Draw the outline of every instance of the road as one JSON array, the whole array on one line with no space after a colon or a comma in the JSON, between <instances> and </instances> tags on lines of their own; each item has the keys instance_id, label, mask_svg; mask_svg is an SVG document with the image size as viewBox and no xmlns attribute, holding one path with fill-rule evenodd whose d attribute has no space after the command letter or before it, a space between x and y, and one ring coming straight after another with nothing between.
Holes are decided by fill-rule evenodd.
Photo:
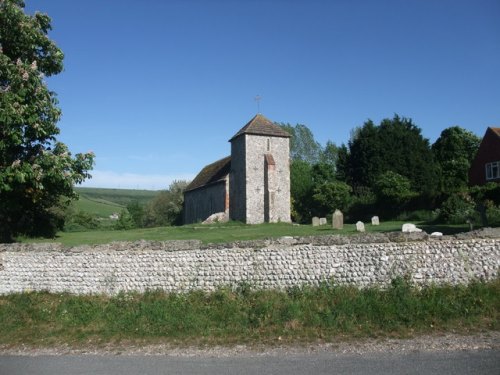
<instances>
[{"instance_id":1,"label":"road","mask_svg":"<svg viewBox=\"0 0 500 375\"><path fill-rule=\"evenodd\" d=\"M90 374L94 375L179 374L243 374L284 374L288 375L303 374L385 374L437 374L441 375L500 374L500 352L495 350L482 350L476 351L432 352L413 352L405 354L383 353L358 354L318 353L311 354L234 356L221 358L207 357L145 356L75 355L61 355L20 356L4 355L0 356L0 375L77 375Z\"/></svg>"}]
</instances>

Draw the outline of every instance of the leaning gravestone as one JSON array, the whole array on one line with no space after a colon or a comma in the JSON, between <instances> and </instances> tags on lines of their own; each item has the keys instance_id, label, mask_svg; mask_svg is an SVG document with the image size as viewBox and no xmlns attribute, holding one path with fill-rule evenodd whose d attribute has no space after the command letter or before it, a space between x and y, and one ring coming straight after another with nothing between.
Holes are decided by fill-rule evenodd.
<instances>
[{"instance_id":1,"label":"leaning gravestone","mask_svg":"<svg viewBox=\"0 0 500 375\"><path fill-rule=\"evenodd\" d=\"M341 211L337 209L336 209L333 215L332 216L332 228L335 229L343 229L343 215Z\"/></svg>"},{"instance_id":2,"label":"leaning gravestone","mask_svg":"<svg viewBox=\"0 0 500 375\"><path fill-rule=\"evenodd\" d=\"M313 217L312 220L312 224L314 228L314 226L318 226L320 225L320 221L318 217Z\"/></svg>"},{"instance_id":3,"label":"leaning gravestone","mask_svg":"<svg viewBox=\"0 0 500 375\"><path fill-rule=\"evenodd\" d=\"M319 220L319 224L322 225L326 225L327 223L327 219L325 218L320 218Z\"/></svg>"},{"instance_id":4,"label":"leaning gravestone","mask_svg":"<svg viewBox=\"0 0 500 375\"><path fill-rule=\"evenodd\" d=\"M377 226L380 224L379 219L379 217L377 216L373 216L371 219L371 221L372 225Z\"/></svg>"},{"instance_id":5,"label":"leaning gravestone","mask_svg":"<svg viewBox=\"0 0 500 375\"><path fill-rule=\"evenodd\" d=\"M363 222L359 221L356 224L356 230L359 232L365 232L365 227Z\"/></svg>"}]
</instances>

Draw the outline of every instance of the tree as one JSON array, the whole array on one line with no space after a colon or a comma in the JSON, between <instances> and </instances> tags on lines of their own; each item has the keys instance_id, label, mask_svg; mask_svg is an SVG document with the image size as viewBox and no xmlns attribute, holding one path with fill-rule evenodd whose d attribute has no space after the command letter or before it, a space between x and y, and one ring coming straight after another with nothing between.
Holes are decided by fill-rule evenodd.
<instances>
[{"instance_id":1,"label":"tree","mask_svg":"<svg viewBox=\"0 0 500 375\"><path fill-rule=\"evenodd\" d=\"M314 138L312 131L305 125L299 124L293 126L289 124L277 123L280 126L291 135L290 146L290 156L292 160L301 160L311 164L319 163L322 153L322 147Z\"/></svg>"},{"instance_id":2,"label":"tree","mask_svg":"<svg viewBox=\"0 0 500 375\"><path fill-rule=\"evenodd\" d=\"M422 137L420 128L413 124L412 120L395 115L392 119L385 119L376 127L372 121L367 121L363 126L354 132L349 143L349 154L347 163L352 181L353 186L365 186L373 188L378 177L386 171L392 171L409 179L412 190L427 195L432 195L436 192L438 184L438 167L434 160L428 140Z\"/></svg>"},{"instance_id":3,"label":"tree","mask_svg":"<svg viewBox=\"0 0 500 375\"><path fill-rule=\"evenodd\" d=\"M69 200L76 197L72 187L90 176L88 172L93 166L93 153L79 154L72 157L66 145L57 141L55 136L59 133L57 123L61 115L54 93L48 90L43 78L61 72L63 67L63 53L48 37L48 32L51 28L50 19L47 15L37 13L31 16L24 13L24 2L20 0L0 0L0 241L5 242L11 241L16 235L36 235L53 236L58 228L62 227L64 220L57 212L62 212L60 207L68 204Z\"/></svg>"},{"instance_id":4,"label":"tree","mask_svg":"<svg viewBox=\"0 0 500 375\"><path fill-rule=\"evenodd\" d=\"M145 209L144 208L138 201L139 200L134 200L126 205L127 209L127 210L131 217L135 227L140 228L144 226Z\"/></svg>"},{"instance_id":5,"label":"tree","mask_svg":"<svg viewBox=\"0 0 500 375\"><path fill-rule=\"evenodd\" d=\"M441 176L440 177L440 190L444 193L449 194L466 189L468 185L468 171L480 145L481 139L473 133L458 126L454 126L446 129L441 132L440 136L432 146L432 150L435 158L440 167Z\"/></svg>"},{"instance_id":6,"label":"tree","mask_svg":"<svg viewBox=\"0 0 500 375\"><path fill-rule=\"evenodd\" d=\"M157 226L178 225L182 225L182 214L184 198L183 193L189 182L184 180L180 180L178 181L173 181L170 185L168 189L161 192L152 200L148 207L144 220L146 226Z\"/></svg>"},{"instance_id":7,"label":"tree","mask_svg":"<svg viewBox=\"0 0 500 375\"><path fill-rule=\"evenodd\" d=\"M379 202L383 208L394 209L400 208L417 194L411 190L411 183L409 179L397 173L390 171L388 171L381 174L377 179L375 185L375 193Z\"/></svg>"},{"instance_id":8,"label":"tree","mask_svg":"<svg viewBox=\"0 0 500 375\"><path fill-rule=\"evenodd\" d=\"M298 160L292 160L290 167L290 176L292 208L292 220L299 222L304 222L310 219L311 215L313 183L312 172L312 168L310 164L300 159Z\"/></svg>"},{"instance_id":9,"label":"tree","mask_svg":"<svg viewBox=\"0 0 500 375\"><path fill-rule=\"evenodd\" d=\"M314 188L314 193L313 198L316 203L317 209L316 214L324 216L328 214L332 214L335 209L339 209L345 212L350 204L352 188L344 182L336 181L327 181Z\"/></svg>"},{"instance_id":10,"label":"tree","mask_svg":"<svg viewBox=\"0 0 500 375\"><path fill-rule=\"evenodd\" d=\"M336 175L336 179L350 184L352 183L351 174L349 166L349 162L350 156L349 151L346 145L342 144L337 151L337 158L335 168Z\"/></svg>"}]
</instances>

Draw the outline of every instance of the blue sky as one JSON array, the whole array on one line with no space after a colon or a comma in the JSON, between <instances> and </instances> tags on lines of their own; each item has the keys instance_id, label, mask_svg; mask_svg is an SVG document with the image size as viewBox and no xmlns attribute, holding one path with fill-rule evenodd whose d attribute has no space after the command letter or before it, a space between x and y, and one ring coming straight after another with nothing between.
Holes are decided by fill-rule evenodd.
<instances>
[{"instance_id":1,"label":"blue sky","mask_svg":"<svg viewBox=\"0 0 500 375\"><path fill-rule=\"evenodd\" d=\"M229 139L257 113L256 94L261 96L260 111L272 121L307 124L321 145L330 140L337 144L348 142L352 129L371 119L377 123L395 113L413 119L425 137L434 142L443 129L457 124L482 137L488 126L500 126L500 0L253 0L106 0L53 0L43 1L27 0L27 12L38 10L51 15L53 29L50 34L65 54L65 71L47 80L50 88L57 93L63 113L60 138L74 153L92 150L96 155L93 177L82 186L152 189L167 188L172 179L192 179L203 166L230 154Z\"/></svg>"}]
</instances>

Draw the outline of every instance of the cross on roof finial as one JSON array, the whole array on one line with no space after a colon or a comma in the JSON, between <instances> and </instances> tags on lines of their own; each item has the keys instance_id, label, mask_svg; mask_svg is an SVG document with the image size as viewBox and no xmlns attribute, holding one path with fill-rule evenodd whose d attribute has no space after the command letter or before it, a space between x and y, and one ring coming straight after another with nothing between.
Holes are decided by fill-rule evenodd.
<instances>
[{"instance_id":1,"label":"cross on roof finial","mask_svg":"<svg viewBox=\"0 0 500 375\"><path fill-rule=\"evenodd\" d=\"M256 95L254 99L257 103L257 109L258 109L257 113L260 114L260 100L263 98L259 95Z\"/></svg>"}]
</instances>

